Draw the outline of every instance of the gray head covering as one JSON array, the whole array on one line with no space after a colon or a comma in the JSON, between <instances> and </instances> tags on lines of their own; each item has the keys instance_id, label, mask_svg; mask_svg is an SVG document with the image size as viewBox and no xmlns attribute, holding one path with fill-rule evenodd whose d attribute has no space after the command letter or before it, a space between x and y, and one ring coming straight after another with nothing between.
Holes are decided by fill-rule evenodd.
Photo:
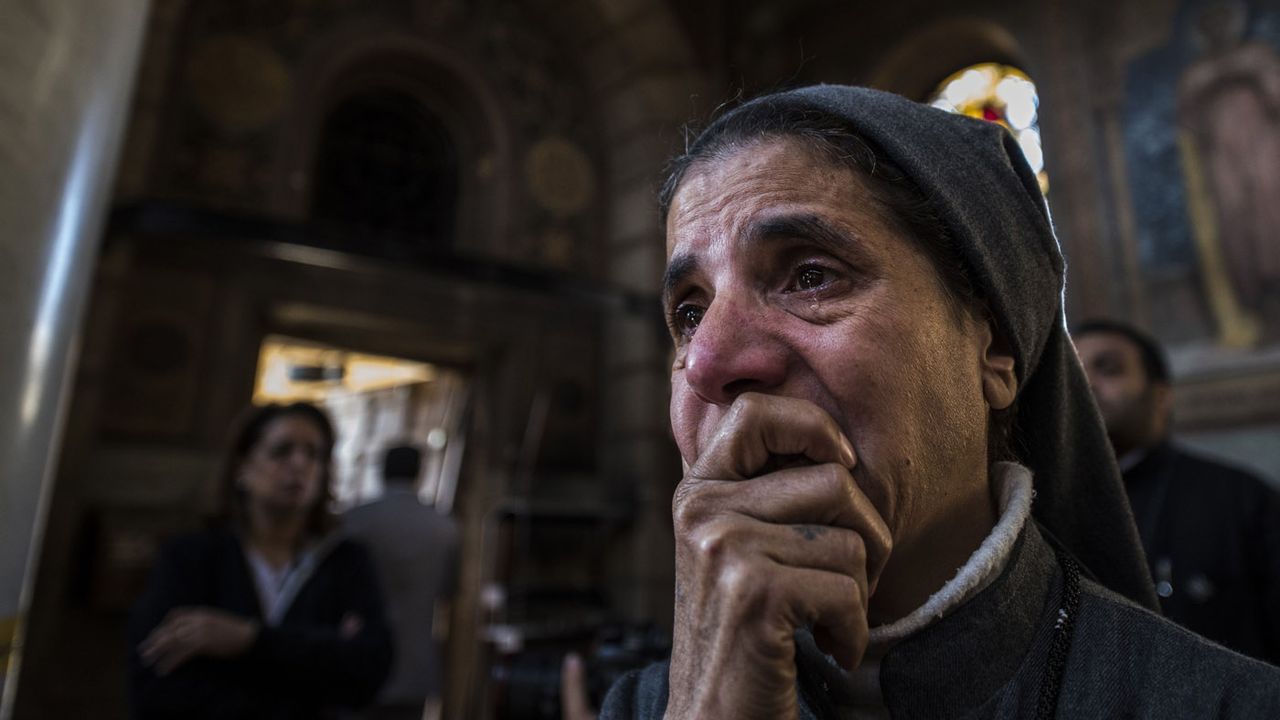
<instances>
[{"instance_id":1,"label":"gray head covering","mask_svg":"<svg viewBox=\"0 0 1280 720\"><path fill-rule=\"evenodd\" d=\"M1033 514L1051 542L1068 551L1102 584L1150 608L1158 607L1129 506L1105 431L1067 332L1063 308L1064 262L1039 185L1013 136L999 125L952 114L884 92L847 86L822 85L761 97L719 118L703 135L714 135L715 127L746 108L784 113L815 112L836 118L914 181L951 235L951 240L1015 354L1019 386L1017 419L1011 440L1022 461L1033 470L1036 493Z\"/></svg>"}]
</instances>

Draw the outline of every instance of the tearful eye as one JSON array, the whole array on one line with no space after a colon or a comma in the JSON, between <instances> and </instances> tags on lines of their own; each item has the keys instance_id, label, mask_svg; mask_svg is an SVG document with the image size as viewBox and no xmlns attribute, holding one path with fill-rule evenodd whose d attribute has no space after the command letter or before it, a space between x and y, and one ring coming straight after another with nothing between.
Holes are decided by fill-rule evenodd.
<instances>
[{"instance_id":1,"label":"tearful eye","mask_svg":"<svg viewBox=\"0 0 1280 720\"><path fill-rule=\"evenodd\" d=\"M685 303L677 306L670 314L671 326L677 335L690 335L699 325L705 313L704 309L698 306Z\"/></svg>"},{"instance_id":2,"label":"tearful eye","mask_svg":"<svg viewBox=\"0 0 1280 720\"><path fill-rule=\"evenodd\" d=\"M805 266L800 269L796 276L796 287L801 290L808 290L820 287L826 282L826 273L822 268L814 266Z\"/></svg>"}]
</instances>

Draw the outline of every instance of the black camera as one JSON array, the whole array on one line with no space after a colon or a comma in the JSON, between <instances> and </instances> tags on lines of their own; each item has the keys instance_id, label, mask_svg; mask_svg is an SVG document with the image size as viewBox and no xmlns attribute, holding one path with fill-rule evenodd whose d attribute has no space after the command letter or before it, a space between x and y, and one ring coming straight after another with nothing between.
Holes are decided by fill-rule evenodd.
<instances>
[{"instance_id":1,"label":"black camera","mask_svg":"<svg viewBox=\"0 0 1280 720\"><path fill-rule=\"evenodd\" d=\"M498 695L496 717L511 720L558 720L561 716L560 686L563 657L567 652L581 649L570 646L530 649L509 657L494 666L493 673ZM610 687L627 672L668 658L671 647L670 635L650 624L636 625L612 624L599 629L587 652L582 653L589 697L593 707L599 708Z\"/></svg>"}]
</instances>

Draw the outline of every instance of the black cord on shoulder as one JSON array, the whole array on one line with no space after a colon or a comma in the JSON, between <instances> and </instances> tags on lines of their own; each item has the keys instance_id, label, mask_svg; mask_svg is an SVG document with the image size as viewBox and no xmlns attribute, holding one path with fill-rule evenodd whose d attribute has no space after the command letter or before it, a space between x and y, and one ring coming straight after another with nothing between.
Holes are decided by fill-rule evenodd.
<instances>
[{"instance_id":1,"label":"black cord on shoulder","mask_svg":"<svg viewBox=\"0 0 1280 720\"><path fill-rule=\"evenodd\" d=\"M1057 555L1063 574L1062 594L1055 622L1053 639L1041 684L1036 715L1037 720L1052 720L1056 712L1065 669L1080 603L1080 567L1069 553L1059 551Z\"/></svg>"}]
</instances>

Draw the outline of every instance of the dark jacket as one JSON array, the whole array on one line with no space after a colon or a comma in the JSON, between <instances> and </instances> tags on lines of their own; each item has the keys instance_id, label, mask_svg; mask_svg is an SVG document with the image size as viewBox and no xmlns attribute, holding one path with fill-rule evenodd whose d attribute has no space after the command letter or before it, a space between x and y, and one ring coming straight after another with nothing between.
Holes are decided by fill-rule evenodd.
<instances>
[{"instance_id":1,"label":"dark jacket","mask_svg":"<svg viewBox=\"0 0 1280 720\"><path fill-rule=\"evenodd\" d=\"M1049 671L1052 642L1061 601L1064 575L1053 552L1034 525L1026 526L1002 574L987 588L948 616L892 647L881 662L880 682L886 706L894 720L946 718L1035 718L1042 685ZM1063 668L1054 718L1280 718L1280 670L1216 646L1090 581L1081 580L1079 604ZM838 719L853 715L843 706L839 675L811 644L800 641L797 659L802 719ZM659 664L625 677L613 688L602 709L601 720L661 719L667 699L667 665Z\"/></svg>"},{"instance_id":2,"label":"dark jacket","mask_svg":"<svg viewBox=\"0 0 1280 720\"><path fill-rule=\"evenodd\" d=\"M1164 443L1123 474L1134 514L1166 617L1229 648L1280 666L1280 496L1254 475Z\"/></svg>"},{"instance_id":3,"label":"dark jacket","mask_svg":"<svg viewBox=\"0 0 1280 720\"><path fill-rule=\"evenodd\" d=\"M164 547L145 592L133 610L128 631L132 702L137 719L181 718L194 720L231 718L275 720L329 717L334 708L361 706L370 700L386 677L392 657L391 637L385 622L382 597L371 562L364 548L348 540L337 543L317 566L277 627L262 626L255 642L245 655L229 660L199 657L160 678L140 662L137 646L175 607L209 606L261 621L263 616L252 576L240 541L229 531L209 531L180 538ZM349 612L363 620L362 629L352 638L342 638L338 627Z\"/></svg>"}]
</instances>

